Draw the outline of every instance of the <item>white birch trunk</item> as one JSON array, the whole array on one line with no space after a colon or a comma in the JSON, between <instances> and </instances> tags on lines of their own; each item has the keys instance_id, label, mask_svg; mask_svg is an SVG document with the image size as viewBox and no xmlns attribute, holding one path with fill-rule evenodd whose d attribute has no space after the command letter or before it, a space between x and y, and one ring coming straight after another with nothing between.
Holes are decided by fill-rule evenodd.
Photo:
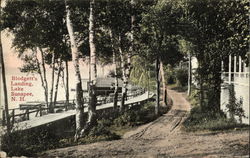
<instances>
[{"instance_id":1,"label":"white birch trunk","mask_svg":"<svg viewBox=\"0 0 250 158\"><path fill-rule=\"evenodd\" d=\"M53 104L54 102L53 106L55 109L57 99L58 89L59 81L62 69L62 61L61 58L58 64L58 72L55 86L54 99Z\"/></svg>"},{"instance_id":2,"label":"white birch trunk","mask_svg":"<svg viewBox=\"0 0 250 158\"><path fill-rule=\"evenodd\" d=\"M156 77L156 88L157 86L156 91L156 98L155 111L155 115L158 116L159 114L160 99L160 84L159 69L159 61L158 56L156 60L155 63L156 61L155 65Z\"/></svg>"},{"instance_id":3,"label":"white birch trunk","mask_svg":"<svg viewBox=\"0 0 250 158\"><path fill-rule=\"evenodd\" d=\"M95 21L94 10L95 2L96 1L92 0L90 2L90 7L89 26L89 36L90 54L90 63L91 81L89 85L89 98L88 115L88 119L86 124L84 128L81 133L81 135L88 133L91 128L97 123L96 112L96 104L97 100L96 91L96 80L97 76L96 61L96 54L95 35Z\"/></svg>"},{"instance_id":4,"label":"white birch trunk","mask_svg":"<svg viewBox=\"0 0 250 158\"><path fill-rule=\"evenodd\" d=\"M134 43L135 27L135 16L134 13L131 17L131 32L130 36L131 34L130 41L131 44L130 45L130 50L128 51L127 66L127 77L131 76L130 75L131 70L132 68L131 61L132 55L134 51ZM132 7L133 10L134 8L135 2L134 0L130 0L132 1L130 2Z\"/></svg>"},{"instance_id":5,"label":"white birch trunk","mask_svg":"<svg viewBox=\"0 0 250 158\"><path fill-rule=\"evenodd\" d=\"M41 59L42 57L41 61L42 67L42 72L43 76L44 84L46 90L45 91L45 101L48 108L49 108L48 97L48 84L46 74L45 61L44 57L44 53L42 49L40 48L39 47L40 54L41 52Z\"/></svg>"},{"instance_id":6,"label":"white birch trunk","mask_svg":"<svg viewBox=\"0 0 250 158\"><path fill-rule=\"evenodd\" d=\"M53 97L54 85L54 81L55 67L55 53L52 53L52 72L51 83L50 96L49 111L50 113L54 113L54 108Z\"/></svg>"},{"instance_id":7,"label":"white birch trunk","mask_svg":"<svg viewBox=\"0 0 250 158\"><path fill-rule=\"evenodd\" d=\"M66 0L65 0L66 8L66 24L70 39L71 49L72 58L75 70L75 74L76 92L76 118L76 132L75 137L76 141L80 136L80 133L83 127L83 114L84 110L82 85L81 82L81 78L79 66L79 53L78 48L76 44L74 35L73 26L70 19L70 10Z\"/></svg>"},{"instance_id":8,"label":"white birch trunk","mask_svg":"<svg viewBox=\"0 0 250 158\"><path fill-rule=\"evenodd\" d=\"M121 100L120 107L119 111L122 113L124 112L125 108L125 103L127 91L127 84L128 80L127 82L126 71L125 62L124 55L121 45L121 35L119 35L119 45L118 47L121 61L122 75L123 84L122 91Z\"/></svg>"},{"instance_id":9,"label":"white birch trunk","mask_svg":"<svg viewBox=\"0 0 250 158\"><path fill-rule=\"evenodd\" d=\"M160 69L162 81L162 87L163 85L162 90L162 92L163 104L167 105L167 88L166 84L165 77L164 69L162 60L160 60Z\"/></svg>"},{"instance_id":10,"label":"white birch trunk","mask_svg":"<svg viewBox=\"0 0 250 158\"><path fill-rule=\"evenodd\" d=\"M189 62L188 75L188 95L189 97L191 93L192 79L192 65L191 60L192 56L191 58L191 54L189 51Z\"/></svg>"},{"instance_id":11,"label":"white birch trunk","mask_svg":"<svg viewBox=\"0 0 250 158\"><path fill-rule=\"evenodd\" d=\"M114 89L114 93L113 106L115 111L117 110L118 94L118 84L117 69L116 54L114 47L114 42L113 37L114 39L113 34L111 28L110 30L111 46L112 47L113 57L114 73L115 77L114 75L114 84L115 82Z\"/></svg>"},{"instance_id":12,"label":"white birch trunk","mask_svg":"<svg viewBox=\"0 0 250 158\"><path fill-rule=\"evenodd\" d=\"M65 92L66 90L65 97L66 99L65 110L68 110L69 102L69 76L68 65L68 61L65 61L66 76L66 81Z\"/></svg>"},{"instance_id":13,"label":"white birch trunk","mask_svg":"<svg viewBox=\"0 0 250 158\"><path fill-rule=\"evenodd\" d=\"M43 89L44 89L44 96L46 104L47 106L48 104L48 93L47 88L45 84L44 77L42 73L41 64L39 61L38 57L37 56L37 50L35 50L36 52L36 61L38 69L38 74L39 74Z\"/></svg>"},{"instance_id":14,"label":"white birch trunk","mask_svg":"<svg viewBox=\"0 0 250 158\"><path fill-rule=\"evenodd\" d=\"M127 97L127 88L128 82L132 68L131 59L132 61L132 55L134 51L134 37L135 19L135 15L132 15L131 18L131 29L130 40L131 44L129 50L127 54L127 63L124 58L124 54L121 47L121 36L119 36L119 50L121 59L121 63L123 75L123 80L122 95L120 109L121 114L125 109L125 101ZM134 8L135 2L134 0L131 0L131 4L132 8Z\"/></svg>"}]
</instances>

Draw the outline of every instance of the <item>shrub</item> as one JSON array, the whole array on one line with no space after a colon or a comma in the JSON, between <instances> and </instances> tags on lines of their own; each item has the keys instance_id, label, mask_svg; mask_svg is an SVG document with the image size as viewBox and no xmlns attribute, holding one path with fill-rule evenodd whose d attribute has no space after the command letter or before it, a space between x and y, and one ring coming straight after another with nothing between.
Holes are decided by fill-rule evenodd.
<instances>
[{"instance_id":1,"label":"shrub","mask_svg":"<svg viewBox=\"0 0 250 158\"><path fill-rule=\"evenodd\" d=\"M23 131L18 130L14 132L12 132L9 136L5 135L3 135L1 140L2 150L8 153L8 156L34 156L35 153L46 150L51 149L57 146L58 139L53 132L52 132L46 128L43 128L39 130L41 131L31 131L27 130Z\"/></svg>"},{"instance_id":2,"label":"shrub","mask_svg":"<svg viewBox=\"0 0 250 158\"><path fill-rule=\"evenodd\" d=\"M138 112L134 111L128 111L126 112L114 120L114 124L117 126L133 125L131 126L133 126L136 121L136 116Z\"/></svg>"},{"instance_id":3,"label":"shrub","mask_svg":"<svg viewBox=\"0 0 250 158\"><path fill-rule=\"evenodd\" d=\"M242 107L243 105L243 100L241 97L240 100L236 99L235 94L234 85L230 84L232 85L229 85L229 102L226 106L230 115L230 119L235 120L234 116L238 116L240 118L240 122L242 122L242 117L246 117L244 113L244 111Z\"/></svg>"},{"instance_id":4,"label":"shrub","mask_svg":"<svg viewBox=\"0 0 250 158\"><path fill-rule=\"evenodd\" d=\"M197 107L193 107L188 118L185 120L183 126L184 124L185 129L189 131L206 130L225 130L237 128L246 127L247 125L242 124L238 124L235 120L231 120L227 119L225 114L221 111L216 112L208 109L209 108L202 108L199 106L195 106Z\"/></svg>"},{"instance_id":5,"label":"shrub","mask_svg":"<svg viewBox=\"0 0 250 158\"><path fill-rule=\"evenodd\" d=\"M226 116L223 112L219 111L221 112L215 112L210 110L206 108L201 108L200 106L196 106L191 109L189 117L185 120L184 125L189 126L197 125L205 123L210 120L216 120L222 118L226 118Z\"/></svg>"},{"instance_id":6,"label":"shrub","mask_svg":"<svg viewBox=\"0 0 250 158\"><path fill-rule=\"evenodd\" d=\"M199 106L199 94L198 90L195 89L195 87L192 87L193 91L192 89L190 96L188 96L188 99L190 103L193 107Z\"/></svg>"},{"instance_id":7,"label":"shrub","mask_svg":"<svg viewBox=\"0 0 250 158\"><path fill-rule=\"evenodd\" d=\"M139 108L137 107L135 107L129 110L115 119L114 121L114 125L118 127L127 125L132 126L138 125L150 122L156 119L156 117L154 114L155 107L154 106L155 103L153 102L148 102L143 106ZM166 113L168 109L168 107L162 107L161 105L160 109L160 113Z\"/></svg>"},{"instance_id":8,"label":"shrub","mask_svg":"<svg viewBox=\"0 0 250 158\"><path fill-rule=\"evenodd\" d=\"M101 123L102 125L107 127L112 125L113 121L112 123L113 118L108 118L110 119L103 119L98 121L100 125Z\"/></svg>"}]
</instances>

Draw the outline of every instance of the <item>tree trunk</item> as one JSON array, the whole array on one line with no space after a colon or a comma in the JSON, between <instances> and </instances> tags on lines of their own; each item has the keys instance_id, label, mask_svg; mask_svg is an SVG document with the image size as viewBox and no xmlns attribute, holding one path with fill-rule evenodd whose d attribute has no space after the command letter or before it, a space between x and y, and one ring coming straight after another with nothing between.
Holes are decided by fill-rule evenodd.
<instances>
[{"instance_id":1,"label":"tree trunk","mask_svg":"<svg viewBox=\"0 0 250 158\"><path fill-rule=\"evenodd\" d=\"M132 55L134 51L134 42L135 26L135 19L134 10L135 0L131 0L132 11L131 22L131 33L130 46L130 50L128 51L127 62L127 67L126 74L127 72L126 76L129 78L132 67L131 61Z\"/></svg>"},{"instance_id":2,"label":"tree trunk","mask_svg":"<svg viewBox=\"0 0 250 158\"><path fill-rule=\"evenodd\" d=\"M200 77L199 80L200 84L199 82L200 86L200 93L199 98L200 96L199 100L200 98L200 107L203 108L204 108L204 104L203 106L204 100L204 95L203 84L203 80L201 75L198 77Z\"/></svg>"},{"instance_id":3,"label":"tree trunk","mask_svg":"<svg viewBox=\"0 0 250 158\"><path fill-rule=\"evenodd\" d=\"M48 101L47 103L48 99L48 93L46 85L44 80L44 76L43 76L40 63L38 57L36 56L36 61L38 69L38 73L40 77L43 89L44 89L44 94L46 105L48 105ZM36 55L37 55L37 50L34 51L36 51Z\"/></svg>"},{"instance_id":4,"label":"tree trunk","mask_svg":"<svg viewBox=\"0 0 250 158\"><path fill-rule=\"evenodd\" d=\"M62 63L61 58L58 64L58 72L55 86L54 100L53 105L54 103L53 107L57 106L56 105L58 90L58 88L60 76L62 69Z\"/></svg>"},{"instance_id":5,"label":"tree trunk","mask_svg":"<svg viewBox=\"0 0 250 158\"><path fill-rule=\"evenodd\" d=\"M110 31L111 45L112 47L113 57L114 73L114 78L115 76L114 81L114 94L113 103L113 107L115 111L117 110L118 94L118 82L117 69L116 54L114 47L114 42L113 37L114 39L113 34L111 28Z\"/></svg>"},{"instance_id":6,"label":"tree trunk","mask_svg":"<svg viewBox=\"0 0 250 158\"><path fill-rule=\"evenodd\" d=\"M166 85L165 76L163 64L162 60L160 60L160 69L161 73L162 85L162 87L163 85L162 90L163 104L167 105L167 89Z\"/></svg>"},{"instance_id":7,"label":"tree trunk","mask_svg":"<svg viewBox=\"0 0 250 158\"><path fill-rule=\"evenodd\" d=\"M125 110L125 103L127 92L127 83L128 83L126 75L126 71L125 62L124 55L121 45L121 35L119 35L119 45L118 47L121 61L122 75L123 85L122 90L121 101L120 106L120 110L119 108L120 113L123 113Z\"/></svg>"},{"instance_id":8,"label":"tree trunk","mask_svg":"<svg viewBox=\"0 0 250 158\"><path fill-rule=\"evenodd\" d=\"M222 80L221 77L221 60L217 60L219 61L216 61L216 65L213 66L218 67L213 71L214 75L214 77L213 77L215 81L214 83L213 90L214 94L212 95L214 96L212 100L213 103L210 105L214 106L212 107L216 112L220 111L220 105L221 99L220 101L221 87Z\"/></svg>"},{"instance_id":9,"label":"tree trunk","mask_svg":"<svg viewBox=\"0 0 250 158\"><path fill-rule=\"evenodd\" d=\"M71 48L72 58L75 70L75 74L76 92L76 118L75 116L76 122L76 129L75 140L76 140L80 137L80 133L83 127L83 122L84 106L83 93L81 80L81 76L79 66L79 54L78 47L77 47L74 35L73 27L72 23L70 19L70 10L66 0L65 0L66 8L66 24L70 39Z\"/></svg>"},{"instance_id":10,"label":"tree trunk","mask_svg":"<svg viewBox=\"0 0 250 158\"><path fill-rule=\"evenodd\" d=\"M117 67L115 66L114 70L115 68L115 83L114 87L115 85L114 90L114 96L113 105L115 112L117 110L118 96L118 83L117 70L116 71ZM116 63L115 64L116 66Z\"/></svg>"},{"instance_id":11,"label":"tree trunk","mask_svg":"<svg viewBox=\"0 0 250 158\"><path fill-rule=\"evenodd\" d=\"M124 54L121 47L121 35L119 35L119 49L121 61L122 71L123 77L123 81L122 94L121 99L120 112L123 113L125 109L125 101L127 97L127 87L130 74L132 69L131 60L134 49L134 38L135 20L135 16L136 15L132 14L131 19L131 31L130 48L127 55L127 63L125 63L124 56ZM131 4L132 8L134 8L135 2L134 0L131 0Z\"/></svg>"},{"instance_id":12,"label":"tree trunk","mask_svg":"<svg viewBox=\"0 0 250 158\"><path fill-rule=\"evenodd\" d=\"M41 54L42 62L41 61L42 67L43 77L45 88L46 89L45 92L45 101L48 108L49 108L48 97L48 84L46 74L45 62L44 53L42 49L40 47L39 50Z\"/></svg>"},{"instance_id":13,"label":"tree trunk","mask_svg":"<svg viewBox=\"0 0 250 158\"><path fill-rule=\"evenodd\" d=\"M192 56L191 58L191 54L189 51L189 62L188 75L188 95L189 97L191 93L192 79L192 65L191 60Z\"/></svg>"},{"instance_id":14,"label":"tree trunk","mask_svg":"<svg viewBox=\"0 0 250 158\"><path fill-rule=\"evenodd\" d=\"M155 115L158 116L159 114L160 99L160 85L159 70L159 61L158 56L155 62L156 79L156 98L155 111Z\"/></svg>"},{"instance_id":15,"label":"tree trunk","mask_svg":"<svg viewBox=\"0 0 250 158\"><path fill-rule=\"evenodd\" d=\"M148 98L149 100L150 88L150 69L148 67L147 80L147 86L148 94Z\"/></svg>"},{"instance_id":16,"label":"tree trunk","mask_svg":"<svg viewBox=\"0 0 250 158\"><path fill-rule=\"evenodd\" d=\"M7 84L6 80L5 67L4 61L3 50L2 46L1 37L2 32L0 32L0 55L1 61L2 79L3 85L4 101L4 105L5 113L6 121L7 131L7 135L9 135L11 130L10 119L9 114L8 99ZM1 11L1 7L0 9Z\"/></svg>"},{"instance_id":17,"label":"tree trunk","mask_svg":"<svg viewBox=\"0 0 250 158\"><path fill-rule=\"evenodd\" d=\"M69 102L69 75L68 66L68 62L66 59L65 63L66 75L66 84L65 88L66 86L65 92L66 90L65 97L66 97L65 110L68 110Z\"/></svg>"},{"instance_id":18,"label":"tree trunk","mask_svg":"<svg viewBox=\"0 0 250 158\"><path fill-rule=\"evenodd\" d=\"M55 67L55 53L52 53L52 74L51 83L50 96L49 111L50 113L54 113L54 108L53 97L54 85L54 81Z\"/></svg>"},{"instance_id":19,"label":"tree trunk","mask_svg":"<svg viewBox=\"0 0 250 158\"><path fill-rule=\"evenodd\" d=\"M90 7L89 26L89 36L90 54L90 61L91 81L89 84L89 98L88 115L88 119L86 124L84 128L81 133L83 136L83 134L87 134L92 127L97 124L96 109L97 98L96 93L96 80L97 76L96 61L96 54L95 35L95 13L94 15L95 9L95 0L91 0L90 3Z\"/></svg>"}]
</instances>

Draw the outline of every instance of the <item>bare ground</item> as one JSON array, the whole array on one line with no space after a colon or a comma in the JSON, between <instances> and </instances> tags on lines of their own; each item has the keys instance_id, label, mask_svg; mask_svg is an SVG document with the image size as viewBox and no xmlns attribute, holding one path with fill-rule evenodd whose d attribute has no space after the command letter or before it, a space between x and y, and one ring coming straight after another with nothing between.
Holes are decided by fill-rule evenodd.
<instances>
[{"instance_id":1,"label":"bare ground","mask_svg":"<svg viewBox=\"0 0 250 158\"><path fill-rule=\"evenodd\" d=\"M249 130L240 130L221 132L186 132L181 129L181 125L187 116L190 109L190 105L186 100L183 93L178 93L169 89L168 93L171 97L173 101L173 106L171 110L153 122L147 124L139 127L136 129L125 134L123 139L112 141L106 141L85 145L81 145L70 147L47 151L40 156L45 157L105 157L109 158L114 157L124 158L128 157L135 158L133 157L149 158L158 157L162 158L169 157L205 157L209 158L226 157L249 157Z\"/></svg>"}]
</instances>

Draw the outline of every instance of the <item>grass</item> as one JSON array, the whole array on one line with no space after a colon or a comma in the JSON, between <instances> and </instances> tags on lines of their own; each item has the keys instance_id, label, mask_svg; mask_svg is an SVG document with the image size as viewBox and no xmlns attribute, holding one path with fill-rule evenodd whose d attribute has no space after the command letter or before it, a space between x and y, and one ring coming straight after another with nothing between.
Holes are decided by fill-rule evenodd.
<instances>
[{"instance_id":1,"label":"grass","mask_svg":"<svg viewBox=\"0 0 250 158\"><path fill-rule=\"evenodd\" d=\"M122 136L127 132L133 129L134 127L127 125L118 127L115 125L113 125L109 127L109 130L113 132L119 136Z\"/></svg>"},{"instance_id":2,"label":"grass","mask_svg":"<svg viewBox=\"0 0 250 158\"><path fill-rule=\"evenodd\" d=\"M226 118L226 116L223 112L219 111L219 112L210 111L207 109L202 109L202 108L198 106L194 106L196 107L193 107L190 113L190 114L183 124L184 130L190 132L207 130L212 131L222 131L240 129L249 129L249 125L239 123L234 120Z\"/></svg>"},{"instance_id":3,"label":"grass","mask_svg":"<svg viewBox=\"0 0 250 158\"><path fill-rule=\"evenodd\" d=\"M249 125L238 123L235 119L231 119L227 118L225 113L221 111L219 111L211 110L211 107L205 107L201 108L199 104L199 99L197 89L196 91L194 87L193 90L191 94L188 98L189 102L191 103L192 107L190 114L183 124L184 130L189 131L200 131L204 130L215 131L222 131L240 129L249 129Z\"/></svg>"}]
</instances>

